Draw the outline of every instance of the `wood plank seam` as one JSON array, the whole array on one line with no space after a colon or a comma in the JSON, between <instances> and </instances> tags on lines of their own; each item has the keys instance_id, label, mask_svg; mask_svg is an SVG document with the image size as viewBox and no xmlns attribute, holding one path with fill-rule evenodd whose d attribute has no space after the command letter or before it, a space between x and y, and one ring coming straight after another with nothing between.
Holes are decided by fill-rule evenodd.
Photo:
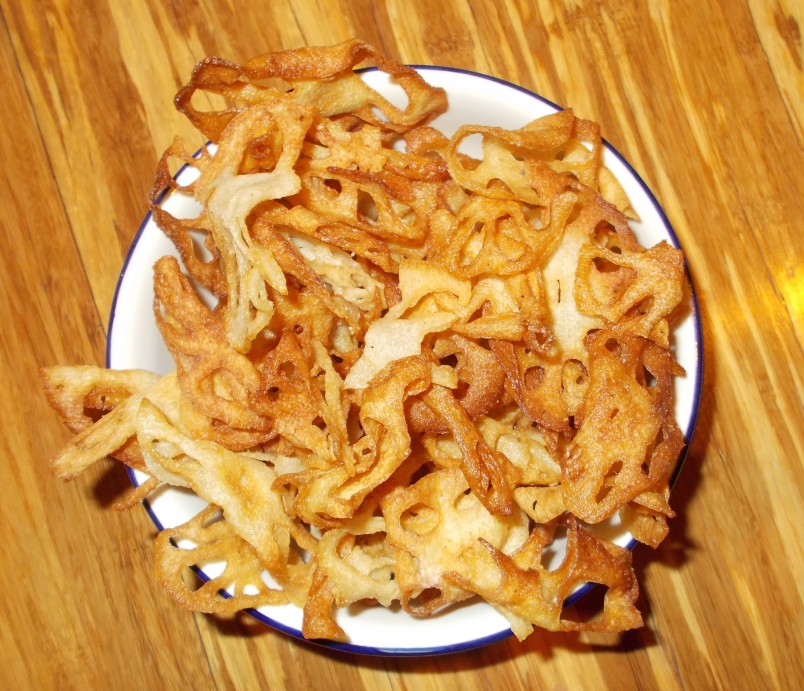
<instances>
[{"instance_id":1,"label":"wood plank seam","mask_svg":"<svg viewBox=\"0 0 804 691\"><path fill-rule=\"evenodd\" d=\"M220 687L216 675L214 674L212 662L210 656L210 652L204 640L199 624L198 619L206 615L197 611L193 617L193 622L199 641L201 648L203 651L210 677L216 690L220 691ZM196 578L195 573L191 577Z\"/></svg>"},{"instance_id":2,"label":"wood plank seam","mask_svg":"<svg viewBox=\"0 0 804 691\"><path fill-rule=\"evenodd\" d=\"M757 37L757 40L761 48L776 88L784 105L787 116L799 147L804 151L804 143L800 138L799 134L800 132L797 126L797 121L790 109L789 104L781 84L779 83L774 65L771 60L761 36L750 2L747 5L748 12L751 17L753 27Z\"/></svg>"},{"instance_id":3,"label":"wood plank seam","mask_svg":"<svg viewBox=\"0 0 804 691\"><path fill-rule=\"evenodd\" d=\"M490 68L493 64L490 60L483 43L479 38L479 27L477 17L473 6L471 2L467 3L474 25L474 33L478 36L478 40L480 44L480 49L486 63ZM474 65L475 71L478 65ZM490 75L496 77L497 75Z\"/></svg>"}]
</instances>

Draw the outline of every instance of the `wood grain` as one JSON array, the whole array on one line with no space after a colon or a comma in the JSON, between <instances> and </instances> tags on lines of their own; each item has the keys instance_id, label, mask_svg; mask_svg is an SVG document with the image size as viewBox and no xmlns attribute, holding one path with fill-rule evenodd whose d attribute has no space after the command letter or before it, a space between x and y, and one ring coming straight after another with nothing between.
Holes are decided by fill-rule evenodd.
<instances>
[{"instance_id":1,"label":"wood grain","mask_svg":"<svg viewBox=\"0 0 804 691\"><path fill-rule=\"evenodd\" d=\"M187 675L202 677L208 667L191 615L174 610L153 588L150 539L154 529L141 511L112 516L107 506L123 480L119 469L97 468L70 487L52 479L47 460L67 436L38 393L38 368L46 363L103 362L103 331L84 265L72 234L64 199L58 186L6 33L0 35L0 59L3 68L2 97L6 108L0 145L5 163L0 208L4 240L0 264L0 313L3 323L0 368L5 391L2 402L3 434L1 438L2 526L0 584L3 588L0 666L4 688L103 688L120 675L153 686L173 686ZM177 648L186 653L174 659Z\"/></svg>"},{"instance_id":2,"label":"wood grain","mask_svg":"<svg viewBox=\"0 0 804 691\"><path fill-rule=\"evenodd\" d=\"M648 0L644 2L574 0L278 0L268 3L234 3L222 0L30 0L0 0L2 90L0 220L3 236L0 258L0 368L5 394L0 400L1 587L0 684L3 688L386 689L795 689L804 677L804 312L804 51L802 4L793 0ZM701 305L706 350L705 395L696 437L672 501L679 515L658 551L639 548L634 555L647 627L616 637L537 633L521 644L509 639L471 653L428 659L372 659L327 651L284 636L245 617L219 618L184 613L159 591L152 578L151 524L141 509L117 515L106 507L126 483L121 470L104 466L65 486L50 476L46 462L67 437L39 393L37 368L51 364L103 362L105 328L121 263L143 216L157 158L176 134L196 144L201 140L172 107L172 97L197 60L211 53L236 61L270 50L336 42L355 36L372 42L386 54L409 63L447 65L484 72L522 85L601 124L604 136L628 158L658 197L685 248ZM578 606L594 609L594 597Z\"/></svg>"}]
</instances>

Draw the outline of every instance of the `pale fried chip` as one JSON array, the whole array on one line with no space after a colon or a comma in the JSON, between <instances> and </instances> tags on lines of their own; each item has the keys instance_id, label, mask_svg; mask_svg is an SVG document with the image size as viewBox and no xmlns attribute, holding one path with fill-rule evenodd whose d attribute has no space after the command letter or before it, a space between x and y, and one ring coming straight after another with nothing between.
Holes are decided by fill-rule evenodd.
<instances>
[{"instance_id":1,"label":"pale fried chip","mask_svg":"<svg viewBox=\"0 0 804 691\"><path fill-rule=\"evenodd\" d=\"M353 389L362 389L368 386L373 377L390 362L407 357L421 354L421 344L425 334L443 332L457 320L457 316L448 310L402 319L403 314L418 303L426 295L436 292L445 292L455 295L459 303L468 303L471 289L467 281L458 280L438 267L420 261L406 260L400 266L400 289L402 293L402 301L390 309L386 315L372 324L365 336L365 346L362 357L351 370L345 381L345 387Z\"/></svg>"},{"instance_id":2,"label":"pale fried chip","mask_svg":"<svg viewBox=\"0 0 804 691\"><path fill-rule=\"evenodd\" d=\"M240 536L254 548L262 564L276 580L290 592L291 600L298 591L289 571L290 547L291 536L304 547L315 549L315 541L286 514L280 493L272 485L277 476L267 465L251 458L227 450L213 442L193 440L169 424L156 407L146 400L141 405L137 418L138 440L151 468L159 467L170 475L178 477L204 499L221 507L226 520Z\"/></svg>"},{"instance_id":3,"label":"pale fried chip","mask_svg":"<svg viewBox=\"0 0 804 691\"><path fill-rule=\"evenodd\" d=\"M410 553L414 561L408 566L406 595L409 599L418 595L420 591L430 588L449 591L449 582L444 580L444 574L459 567L467 550L471 550L480 538L509 553L524 543L527 533L525 515L517 509L509 516L495 516L488 512L473 492L465 493L470 486L459 468L436 470L409 487L393 489L381 502L386 520L388 540L393 546ZM459 592L450 593L450 600L466 598Z\"/></svg>"},{"instance_id":4,"label":"pale fried chip","mask_svg":"<svg viewBox=\"0 0 804 691\"><path fill-rule=\"evenodd\" d=\"M229 342L238 350L246 353L251 342L268 323L271 311L265 292L265 283L282 293L286 292L284 275L271 252L253 241L247 227L246 218L260 202L276 199L299 192L301 182L292 168L300 152L303 139L312 121L313 109L275 95L238 115L228 125L218 150L210 163L203 169L194 189L196 197L206 208L212 233L227 280L227 302L224 316ZM254 128L262 126L267 121L279 128L282 138L282 153L272 171L240 175L238 171Z\"/></svg>"},{"instance_id":5,"label":"pale fried chip","mask_svg":"<svg viewBox=\"0 0 804 691\"><path fill-rule=\"evenodd\" d=\"M547 523L565 512L562 489L559 484L555 486L541 487L533 486L519 487L514 490L513 496L518 505L537 523Z\"/></svg>"},{"instance_id":6,"label":"pale fried chip","mask_svg":"<svg viewBox=\"0 0 804 691\"><path fill-rule=\"evenodd\" d=\"M598 177L599 189L602 197L608 202L612 204L622 213L630 219L640 221L639 217L631 205L631 203L624 189L610 169L605 166L601 166L598 172Z\"/></svg>"},{"instance_id":7,"label":"pale fried chip","mask_svg":"<svg viewBox=\"0 0 804 691\"><path fill-rule=\"evenodd\" d=\"M505 415L501 421L488 417L483 417L477 421L478 430L490 446L500 452L519 469L521 476L518 484L527 485L551 485L561 481L562 471L559 463L549 449L549 444L544 431L538 428L528 417L517 410L515 415Z\"/></svg>"},{"instance_id":8,"label":"pale fried chip","mask_svg":"<svg viewBox=\"0 0 804 691\"><path fill-rule=\"evenodd\" d=\"M136 418L141 403L145 397L159 401L165 410L170 410L173 417L177 417L177 406L179 391L175 371L162 378L158 378L149 385L128 397L119 405L93 425L82 430L51 460L51 467L58 476L66 480L73 478L101 459L116 452L123 447L136 432ZM66 377L60 376L62 382Z\"/></svg>"},{"instance_id":9,"label":"pale fried chip","mask_svg":"<svg viewBox=\"0 0 804 691\"><path fill-rule=\"evenodd\" d=\"M374 535L374 540L367 543L358 542L355 535L342 529L332 529L325 534L319 543L316 558L319 567L326 573L336 606L343 607L363 599L372 599L387 607L395 600L399 600L399 588L393 577L393 560L383 535Z\"/></svg>"}]
</instances>

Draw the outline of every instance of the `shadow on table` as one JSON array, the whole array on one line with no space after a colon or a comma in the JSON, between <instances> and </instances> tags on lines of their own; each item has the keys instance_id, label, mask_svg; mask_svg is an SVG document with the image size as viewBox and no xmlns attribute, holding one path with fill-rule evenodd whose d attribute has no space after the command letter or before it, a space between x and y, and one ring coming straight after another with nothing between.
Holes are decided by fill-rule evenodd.
<instances>
[{"instance_id":1,"label":"shadow on table","mask_svg":"<svg viewBox=\"0 0 804 691\"><path fill-rule=\"evenodd\" d=\"M671 504L676 513L676 517L670 520L670 533L655 551L639 546L635 549L634 560L636 569L638 563L657 562L677 569L687 561L689 552L698 548L688 534L689 505L699 486L702 476L702 466L712 431L715 397L715 384L717 365L712 345L711 322L708 316L708 306L702 296L698 295L703 345L703 373L702 390L696 427L684 464L672 489Z\"/></svg>"},{"instance_id":2,"label":"shadow on table","mask_svg":"<svg viewBox=\"0 0 804 691\"><path fill-rule=\"evenodd\" d=\"M119 462L108 459L100 462L108 464L103 472L91 488L91 492L93 499L104 508L107 509L124 498L132 489L132 485L124 465Z\"/></svg>"},{"instance_id":3,"label":"shadow on table","mask_svg":"<svg viewBox=\"0 0 804 691\"><path fill-rule=\"evenodd\" d=\"M413 672L424 673L452 672L479 669L534 653L542 659L552 658L556 649L576 653L612 652L616 653L648 648L658 643L654 632L647 627L623 633L606 633L602 634L549 632L538 628L525 641L519 642L514 636L478 649L457 653L421 657L387 657L363 655L343 652L287 636L241 612L231 617L205 615L209 624L223 636L246 637L277 636L289 645L302 647L309 654L329 659L334 662L359 665L367 668L395 670L401 673ZM586 595L581 602L572 606L577 616L592 617L602 609L603 589L599 588ZM649 608L644 598L641 594L637 607L647 616Z\"/></svg>"}]
</instances>

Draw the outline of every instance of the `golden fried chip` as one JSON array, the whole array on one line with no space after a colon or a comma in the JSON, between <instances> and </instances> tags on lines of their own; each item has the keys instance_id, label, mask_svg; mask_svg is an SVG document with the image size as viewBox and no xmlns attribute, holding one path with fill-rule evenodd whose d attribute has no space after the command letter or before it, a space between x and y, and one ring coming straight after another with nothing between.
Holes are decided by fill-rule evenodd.
<instances>
[{"instance_id":1,"label":"golden fried chip","mask_svg":"<svg viewBox=\"0 0 804 691\"><path fill-rule=\"evenodd\" d=\"M422 356L405 358L392 362L373 379L371 388L363 393L359 422L363 436L353 445L359 464L355 471L345 467L337 467L318 473L309 473L300 488L293 506L299 516L314 525L332 526L326 518L347 519L352 517L368 494L391 476L410 454L411 440L405 419L404 402L408 397L419 393L430 385L430 365Z\"/></svg>"},{"instance_id":2,"label":"golden fried chip","mask_svg":"<svg viewBox=\"0 0 804 691\"><path fill-rule=\"evenodd\" d=\"M566 434L570 432L569 409L563 397L563 360L558 354L544 355L522 343L516 344L495 339L491 341L492 349L506 373L506 382L513 397L532 420L547 429Z\"/></svg>"},{"instance_id":3,"label":"golden fried chip","mask_svg":"<svg viewBox=\"0 0 804 691\"><path fill-rule=\"evenodd\" d=\"M357 327L360 319L359 308L370 309L371 303L366 304L366 286L356 285L353 276L362 273L361 268L345 253L332 250L323 243L300 236L283 236L272 222L260 217L251 228L254 238L271 252L283 272L316 295L335 316ZM375 290L383 287L373 281Z\"/></svg>"},{"instance_id":4,"label":"golden fried chip","mask_svg":"<svg viewBox=\"0 0 804 691\"><path fill-rule=\"evenodd\" d=\"M126 511L145 500L146 497L160 485L159 480L154 477L149 477L136 487L134 487L120 500L112 504L112 510L117 511Z\"/></svg>"},{"instance_id":5,"label":"golden fried chip","mask_svg":"<svg viewBox=\"0 0 804 691\"><path fill-rule=\"evenodd\" d=\"M256 363L261 375L260 395L252 398L252 408L273 419L275 428L285 439L298 448L311 450L322 462L329 463L336 461L336 449L331 445L325 419L329 415L325 412L326 402L318 383L313 380L308 361L293 331L285 329L275 347ZM325 423L320 426L316 423L320 420Z\"/></svg>"},{"instance_id":6,"label":"golden fried chip","mask_svg":"<svg viewBox=\"0 0 804 691\"><path fill-rule=\"evenodd\" d=\"M633 252L625 251L615 252L588 244L580 249L576 274L576 299L579 311L585 314L603 317L608 323L615 323L623 330L655 341L664 348L669 347L669 331L666 319L682 300L684 276L683 259L680 251L663 242L646 251Z\"/></svg>"},{"instance_id":7,"label":"golden fried chip","mask_svg":"<svg viewBox=\"0 0 804 691\"><path fill-rule=\"evenodd\" d=\"M211 505L182 526L161 531L155 540L156 578L173 598L186 608L207 613L228 614L250 607L284 604L289 600L281 590L268 587L262 577L263 568L259 557L253 547L239 536L225 520L218 520L219 508ZM188 588L181 575L189 566L204 565L215 562L224 562L225 566L219 575L208 580L195 590ZM177 543L190 540L193 547L182 547Z\"/></svg>"},{"instance_id":8,"label":"golden fried chip","mask_svg":"<svg viewBox=\"0 0 804 691\"><path fill-rule=\"evenodd\" d=\"M449 429L460 449L462 458L461 468L473 492L491 514L503 516L514 515L513 486L520 479L520 474L504 455L491 449L477 430L465 410L448 389L434 384L423 397L424 401L436 415L438 415Z\"/></svg>"},{"instance_id":9,"label":"golden fried chip","mask_svg":"<svg viewBox=\"0 0 804 691\"><path fill-rule=\"evenodd\" d=\"M325 571L318 566L314 572L311 587L303 609L302 635L307 639L323 639L345 642L349 639L343 630L335 621L333 617L334 597L331 584Z\"/></svg>"},{"instance_id":10,"label":"golden fried chip","mask_svg":"<svg viewBox=\"0 0 804 691\"><path fill-rule=\"evenodd\" d=\"M428 121L445 110L447 106L444 90L429 86L414 69L380 56L372 46L354 39L331 47L317 47L275 52L253 58L241 67L219 58L207 58L196 65L189 83L180 90L175 99L176 106L211 141L218 142L227 126L240 111L235 108L214 112L201 112L192 106L191 99L196 90L205 90L256 105L280 92L255 82L279 78L294 86L289 96L300 103L314 104L320 116L327 117L343 113L352 113L367 123L401 132ZM404 111L397 108L361 80L352 70L355 66L367 59L374 61L379 69L391 75L406 92L408 104ZM374 112L375 107L383 114L381 118Z\"/></svg>"},{"instance_id":11,"label":"golden fried chip","mask_svg":"<svg viewBox=\"0 0 804 691\"><path fill-rule=\"evenodd\" d=\"M164 209L161 204L164 194L168 191L176 190L192 195L195 188L195 182L183 188L170 173L169 162L175 157L194 167L206 165L209 155L205 148L201 150L199 159L194 159L184 149L181 141L177 138L163 154L158 164L156 176L149 194L149 206L156 224L174 244L184 266L192 277L208 289L219 299L225 299L227 295L227 282L220 263L220 258L211 236L212 227L207 212L203 211L195 218L188 219L176 218ZM204 234L205 240L205 247L212 255L210 260L204 261L198 256L192 232Z\"/></svg>"},{"instance_id":12,"label":"golden fried chip","mask_svg":"<svg viewBox=\"0 0 804 691\"><path fill-rule=\"evenodd\" d=\"M571 515L556 520L567 529L566 554L560 566L555 571L547 571L541 564L541 553L552 540L557 523L535 529L526 543L510 557L484 540L472 553L471 568L462 573L448 572L444 577L459 586L479 593L509 620L515 633L520 640L529 635L535 625L551 630L621 631L642 626L642 618L634 605L638 591L635 577L631 565L631 554L628 550L604 541L582 526ZM578 623L561 617L564 601L577 586L590 580L608 586L602 617L597 621Z\"/></svg>"},{"instance_id":13,"label":"golden fried chip","mask_svg":"<svg viewBox=\"0 0 804 691\"><path fill-rule=\"evenodd\" d=\"M301 102L315 105L322 117L347 112L352 113L366 122L400 132L428 121L447 109L446 93L442 90L428 85L416 71L378 54L372 46L354 39L328 48L305 48L268 54L254 58L244 65L243 70L248 79L257 80L279 77L293 84L292 98ZM409 103L403 111L396 107L367 85L351 69L366 59L374 61L380 70L389 74L405 91ZM382 118L375 113L375 108L382 113Z\"/></svg>"},{"instance_id":14,"label":"golden fried chip","mask_svg":"<svg viewBox=\"0 0 804 691\"><path fill-rule=\"evenodd\" d=\"M460 385L466 389L456 396L471 419L475 420L486 413L498 404L503 392L505 373L494 355L478 344L457 334L453 334L450 338L437 341L434 348L434 355L442 361L454 357L456 365L453 371L457 382L456 386L447 387L457 389ZM427 405L424 401L413 401L408 410L408 422L412 431L421 432L445 433L449 431L447 425Z\"/></svg>"},{"instance_id":15,"label":"golden fried chip","mask_svg":"<svg viewBox=\"0 0 804 691\"><path fill-rule=\"evenodd\" d=\"M97 411L99 415L111 410L128 398L152 386L160 379L158 375L142 370L118 371L89 366L76 367L50 367L41 369L40 374L43 390L50 404L60 415L70 430L77 433L91 426L96 421L87 412Z\"/></svg>"},{"instance_id":16,"label":"golden fried chip","mask_svg":"<svg viewBox=\"0 0 804 691\"><path fill-rule=\"evenodd\" d=\"M526 157L543 157L551 159L571 137L575 120L572 110L568 109L539 119L519 130L511 131L500 128L465 125L459 128L451 140L445 155L449 171L453 179L466 189L491 198L502 199L519 199L534 204L544 203L529 184L527 174L528 164ZM458 154L458 148L464 139L475 134L483 135L484 156L481 162L472 170L466 169Z\"/></svg>"},{"instance_id":17,"label":"golden fried chip","mask_svg":"<svg viewBox=\"0 0 804 691\"><path fill-rule=\"evenodd\" d=\"M590 380L583 413L583 422L568 451L562 484L566 507L585 522L596 523L609 517L621 506L668 477L668 456L677 457L680 440L665 422L665 401L655 397L656 392L642 382L642 355L649 342L637 337L617 335L609 331L599 331L590 340ZM655 362L652 367L661 375Z\"/></svg>"},{"instance_id":18,"label":"golden fried chip","mask_svg":"<svg viewBox=\"0 0 804 691\"><path fill-rule=\"evenodd\" d=\"M271 420L254 412L249 405L249 397L254 395L260 385L260 373L247 358L230 345L226 338L224 324L199 298L174 257L164 257L154 266L155 318L161 334L176 363L178 380L184 394L195 409L209 418L221 421L230 427L257 433L250 436L250 446L271 439L273 426Z\"/></svg>"},{"instance_id":19,"label":"golden fried chip","mask_svg":"<svg viewBox=\"0 0 804 691\"><path fill-rule=\"evenodd\" d=\"M528 208L515 201L487 199L481 196L473 196L461 209L434 255L433 259L444 267L453 275L462 278L470 278L480 275L490 275L505 276L528 272L536 268L555 246L562 229L561 224L550 224L541 228L541 218L536 222L530 220L526 214Z\"/></svg>"}]
</instances>

